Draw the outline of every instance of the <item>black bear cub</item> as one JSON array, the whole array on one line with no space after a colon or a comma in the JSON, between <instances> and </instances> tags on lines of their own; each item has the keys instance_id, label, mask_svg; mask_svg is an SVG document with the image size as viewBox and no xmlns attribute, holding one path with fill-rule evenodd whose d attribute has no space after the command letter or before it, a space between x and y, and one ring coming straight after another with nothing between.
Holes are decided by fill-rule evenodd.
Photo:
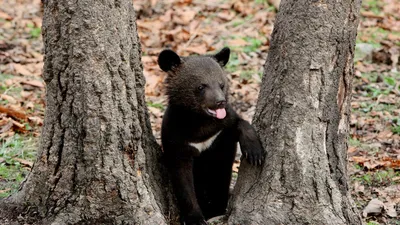
<instances>
[{"instance_id":1,"label":"black bear cub","mask_svg":"<svg viewBox=\"0 0 400 225\"><path fill-rule=\"evenodd\" d=\"M160 53L158 63L161 69L169 74L166 81L169 103L163 118L162 129L162 146L180 211L182 224L190 225L207 224L205 220L225 213L229 197L229 190L232 168L236 152L237 142L240 143L242 153L252 165L258 165L262 163L264 150L254 128L237 114L228 103L229 88L227 78L222 68L229 61L230 48L224 48L215 55L181 57L171 50L165 50Z\"/></svg>"}]
</instances>

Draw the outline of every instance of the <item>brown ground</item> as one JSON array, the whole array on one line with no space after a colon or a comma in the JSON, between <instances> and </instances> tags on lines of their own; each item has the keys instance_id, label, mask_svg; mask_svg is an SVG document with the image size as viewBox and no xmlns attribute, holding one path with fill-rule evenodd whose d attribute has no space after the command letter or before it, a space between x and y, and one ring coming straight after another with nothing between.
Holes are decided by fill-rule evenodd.
<instances>
[{"instance_id":1,"label":"brown ground","mask_svg":"<svg viewBox=\"0 0 400 225\"><path fill-rule=\"evenodd\" d=\"M353 197L360 210L364 210L365 220L369 224L400 224L400 166L400 76L398 63L400 50L400 0L364 0L357 42L355 63L356 73L353 92L351 128L349 152L349 172ZM142 44L144 71L147 80L146 93L154 134L159 139L162 115L166 102L163 87L164 74L157 66L156 59L159 52L164 48L172 48L182 55L210 53L228 45L233 51L227 69L230 73L232 101L233 105L246 119L251 120L254 112L262 74L262 67L267 56L270 38L277 9L265 0L174 0L164 1L154 0L148 1L142 0L135 3L138 19L138 29ZM43 64L43 46L41 36L41 17L40 0L0 0L0 196L6 196L13 192L29 171L35 156L40 128L43 122L44 108L44 83L41 77Z\"/></svg>"}]
</instances>

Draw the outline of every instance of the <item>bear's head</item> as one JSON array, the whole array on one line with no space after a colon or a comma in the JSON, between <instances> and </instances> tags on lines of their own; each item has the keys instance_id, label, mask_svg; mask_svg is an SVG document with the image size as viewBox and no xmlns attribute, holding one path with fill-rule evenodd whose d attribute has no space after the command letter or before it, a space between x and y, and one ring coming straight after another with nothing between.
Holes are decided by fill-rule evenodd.
<instances>
[{"instance_id":1,"label":"bear's head","mask_svg":"<svg viewBox=\"0 0 400 225\"><path fill-rule=\"evenodd\" d=\"M226 115L225 107L228 100L228 80L222 67L226 65L229 59L230 52L230 48L224 48L214 55L191 56L187 57L181 57L171 50L165 50L161 52L158 59L158 63L161 69L168 73L166 81L167 93L170 105L177 105L182 106L192 111L220 119L223 119Z\"/></svg>"}]
</instances>

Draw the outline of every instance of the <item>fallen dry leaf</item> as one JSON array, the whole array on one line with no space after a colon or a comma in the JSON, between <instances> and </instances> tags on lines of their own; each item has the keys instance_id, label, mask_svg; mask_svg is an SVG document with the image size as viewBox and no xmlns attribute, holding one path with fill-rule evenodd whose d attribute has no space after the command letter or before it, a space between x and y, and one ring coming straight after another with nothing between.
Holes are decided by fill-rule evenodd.
<instances>
[{"instance_id":1,"label":"fallen dry leaf","mask_svg":"<svg viewBox=\"0 0 400 225\"><path fill-rule=\"evenodd\" d=\"M348 148L348 153L350 153L348 154L353 153L357 151L357 148L353 146Z\"/></svg>"},{"instance_id":2,"label":"fallen dry leaf","mask_svg":"<svg viewBox=\"0 0 400 225\"><path fill-rule=\"evenodd\" d=\"M387 215L392 218L396 218L397 216L397 212L395 208L395 204L393 203L385 203L385 210Z\"/></svg>"},{"instance_id":3,"label":"fallen dry leaf","mask_svg":"<svg viewBox=\"0 0 400 225\"><path fill-rule=\"evenodd\" d=\"M33 109L34 107L34 103L29 101L30 102L27 102L25 106L24 107L24 108L29 109Z\"/></svg>"},{"instance_id":4,"label":"fallen dry leaf","mask_svg":"<svg viewBox=\"0 0 400 225\"><path fill-rule=\"evenodd\" d=\"M372 199L364 209L363 211L363 215L364 217L371 216L376 216L382 214L382 212L384 208L384 204L383 202L379 200L374 198L375 199Z\"/></svg>"},{"instance_id":5,"label":"fallen dry leaf","mask_svg":"<svg viewBox=\"0 0 400 225\"><path fill-rule=\"evenodd\" d=\"M11 190L10 188L5 188L7 189L0 190L0 194L5 193Z\"/></svg>"},{"instance_id":6,"label":"fallen dry leaf","mask_svg":"<svg viewBox=\"0 0 400 225\"><path fill-rule=\"evenodd\" d=\"M282 0L268 0L269 3L273 5L276 9L279 9L280 1Z\"/></svg>"},{"instance_id":7,"label":"fallen dry leaf","mask_svg":"<svg viewBox=\"0 0 400 225\"><path fill-rule=\"evenodd\" d=\"M367 158L362 156L354 156L349 159L349 160L357 163L362 163L363 165L363 163L368 161L371 160Z\"/></svg>"},{"instance_id":8,"label":"fallen dry leaf","mask_svg":"<svg viewBox=\"0 0 400 225\"><path fill-rule=\"evenodd\" d=\"M17 111L13 109L7 107L1 106L0 107L0 113L4 113L13 118L19 120L26 120L27 117L26 117L25 113Z\"/></svg>"},{"instance_id":9,"label":"fallen dry leaf","mask_svg":"<svg viewBox=\"0 0 400 225\"><path fill-rule=\"evenodd\" d=\"M362 163L363 166L369 170L371 170L382 167L386 167L391 164L390 163L382 161L374 160L370 160L372 161L369 161Z\"/></svg>"},{"instance_id":10,"label":"fallen dry leaf","mask_svg":"<svg viewBox=\"0 0 400 225\"><path fill-rule=\"evenodd\" d=\"M189 24L194 18L197 12L193 10L187 10L181 14L181 19L186 23L184 24Z\"/></svg>"},{"instance_id":11,"label":"fallen dry leaf","mask_svg":"<svg viewBox=\"0 0 400 225\"><path fill-rule=\"evenodd\" d=\"M225 12L221 12L217 14L218 17L227 21L231 21L235 16L235 13L232 11L223 11Z\"/></svg>"},{"instance_id":12,"label":"fallen dry leaf","mask_svg":"<svg viewBox=\"0 0 400 225\"><path fill-rule=\"evenodd\" d=\"M26 76L28 76L32 75L32 72L31 72L24 66L23 65L14 63L13 65L16 73Z\"/></svg>"},{"instance_id":13,"label":"fallen dry leaf","mask_svg":"<svg viewBox=\"0 0 400 225\"><path fill-rule=\"evenodd\" d=\"M363 17L367 17L375 19L382 19L385 17L381 15L377 15L373 12L369 11L362 11L361 14Z\"/></svg>"},{"instance_id":14,"label":"fallen dry leaf","mask_svg":"<svg viewBox=\"0 0 400 225\"><path fill-rule=\"evenodd\" d=\"M28 117L29 121L34 123L35 124L39 126L42 126L43 124L43 120L42 118L33 116L34 117Z\"/></svg>"},{"instance_id":15,"label":"fallen dry leaf","mask_svg":"<svg viewBox=\"0 0 400 225\"><path fill-rule=\"evenodd\" d=\"M396 104L398 101L399 100L395 98L397 97L393 95L388 95L390 96L383 96L378 99L379 104L380 103L389 104Z\"/></svg>"},{"instance_id":16,"label":"fallen dry leaf","mask_svg":"<svg viewBox=\"0 0 400 225\"><path fill-rule=\"evenodd\" d=\"M4 133L8 131L12 128L13 124L11 120L10 119L7 123L1 126L0 133Z\"/></svg>"},{"instance_id":17,"label":"fallen dry leaf","mask_svg":"<svg viewBox=\"0 0 400 225\"><path fill-rule=\"evenodd\" d=\"M29 91L22 91L20 92L21 96L21 97L26 98L28 98L32 96L33 94L33 92Z\"/></svg>"},{"instance_id":18,"label":"fallen dry leaf","mask_svg":"<svg viewBox=\"0 0 400 225\"><path fill-rule=\"evenodd\" d=\"M364 192L365 188L365 186L360 184L360 182L356 181L354 184L354 189L356 192L360 192L360 193Z\"/></svg>"},{"instance_id":19,"label":"fallen dry leaf","mask_svg":"<svg viewBox=\"0 0 400 225\"><path fill-rule=\"evenodd\" d=\"M202 45L192 46L186 47L186 49L185 50L189 52L192 52L198 54L203 54L207 53L207 48L205 44L200 44Z\"/></svg>"},{"instance_id":20,"label":"fallen dry leaf","mask_svg":"<svg viewBox=\"0 0 400 225\"><path fill-rule=\"evenodd\" d=\"M23 165L26 166L31 167L33 166L33 162L31 162L27 160L19 158L14 158L12 159L19 162Z\"/></svg>"},{"instance_id":21,"label":"fallen dry leaf","mask_svg":"<svg viewBox=\"0 0 400 225\"><path fill-rule=\"evenodd\" d=\"M0 94L0 98L6 100L11 104L16 104L17 102L17 101L14 97L4 94Z\"/></svg>"},{"instance_id":22,"label":"fallen dry leaf","mask_svg":"<svg viewBox=\"0 0 400 225\"><path fill-rule=\"evenodd\" d=\"M154 107L149 106L148 109L153 115L160 116L162 115L162 113L161 109Z\"/></svg>"},{"instance_id":23,"label":"fallen dry leaf","mask_svg":"<svg viewBox=\"0 0 400 225\"><path fill-rule=\"evenodd\" d=\"M230 46L239 46L237 47L246 46L248 44L247 41L246 41L242 39L232 39L234 40L229 40L228 43Z\"/></svg>"},{"instance_id":24,"label":"fallen dry leaf","mask_svg":"<svg viewBox=\"0 0 400 225\"><path fill-rule=\"evenodd\" d=\"M393 135L393 132L390 130L385 130L381 132L380 132L377 137L377 138L381 140L389 138Z\"/></svg>"},{"instance_id":25,"label":"fallen dry leaf","mask_svg":"<svg viewBox=\"0 0 400 225\"><path fill-rule=\"evenodd\" d=\"M10 21L13 20L13 17L8 14L4 12L0 11L0 18L2 18L2 19Z\"/></svg>"},{"instance_id":26,"label":"fallen dry leaf","mask_svg":"<svg viewBox=\"0 0 400 225\"><path fill-rule=\"evenodd\" d=\"M24 124L22 124L14 120L12 120L13 125L19 128L24 128L25 127Z\"/></svg>"},{"instance_id":27,"label":"fallen dry leaf","mask_svg":"<svg viewBox=\"0 0 400 225\"><path fill-rule=\"evenodd\" d=\"M21 83L36 87L43 88L44 88L44 85L42 81L36 80L31 80L29 81L21 81Z\"/></svg>"},{"instance_id":28,"label":"fallen dry leaf","mask_svg":"<svg viewBox=\"0 0 400 225\"><path fill-rule=\"evenodd\" d=\"M382 160L387 163L387 165L394 169L399 169L400 167L400 159L393 159L388 157L384 157Z\"/></svg>"},{"instance_id":29,"label":"fallen dry leaf","mask_svg":"<svg viewBox=\"0 0 400 225\"><path fill-rule=\"evenodd\" d=\"M240 163L237 163L235 162L232 167L233 172L234 172L238 173L240 165Z\"/></svg>"}]
</instances>

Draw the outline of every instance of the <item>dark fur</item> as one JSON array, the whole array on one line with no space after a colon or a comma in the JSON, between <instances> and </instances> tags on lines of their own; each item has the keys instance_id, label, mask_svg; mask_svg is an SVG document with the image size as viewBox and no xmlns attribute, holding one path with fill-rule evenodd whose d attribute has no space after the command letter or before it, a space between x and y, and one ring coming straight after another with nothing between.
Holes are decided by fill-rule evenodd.
<instances>
[{"instance_id":1,"label":"dark fur","mask_svg":"<svg viewBox=\"0 0 400 225\"><path fill-rule=\"evenodd\" d=\"M167 94L169 98L169 104L163 118L162 131L162 144L181 214L181 221L185 224L206 224L205 219L224 214L228 203L232 168L236 152L236 145L239 140L243 154L252 165L260 164L263 159L263 149L255 130L249 123L241 118L237 114L227 102L229 93L228 81L222 68L229 60L230 48L225 48L215 55L203 56L180 57L171 50L164 50L160 55L158 61L161 68L168 73L167 83ZM202 142L215 135L218 131L222 131L209 148L201 153L195 148L188 144ZM211 109L226 108L226 118L218 119L206 113L207 108ZM198 87L203 85L203 89Z\"/></svg>"}]
</instances>

